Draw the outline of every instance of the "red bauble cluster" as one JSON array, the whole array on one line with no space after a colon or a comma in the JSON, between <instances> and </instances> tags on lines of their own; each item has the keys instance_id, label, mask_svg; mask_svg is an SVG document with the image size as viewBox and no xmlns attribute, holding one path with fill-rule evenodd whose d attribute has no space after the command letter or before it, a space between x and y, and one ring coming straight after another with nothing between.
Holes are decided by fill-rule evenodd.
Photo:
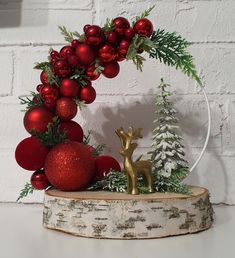
<instances>
[{"instance_id":1,"label":"red bauble cluster","mask_svg":"<svg viewBox=\"0 0 235 258\"><path fill-rule=\"evenodd\" d=\"M120 69L119 62L125 60L129 49L135 35L139 35L143 37L150 37L153 31L153 27L152 22L145 18L137 20L132 28L128 20L122 17L116 17L112 22L108 28L95 25L85 25L83 29L84 33L80 39L73 39L69 44L62 47L60 51L52 50L49 57L49 62L45 62L39 69L43 70L40 75L40 79L41 83L37 85L36 89L38 93L33 95L33 98L24 117L24 127L32 136L25 139L18 144L15 153L15 157L18 164L23 168L34 172L31 177L31 183L34 188L40 190L45 189L51 185L62 190L78 190L84 188L92 181L102 179L110 170L121 171L119 163L113 158L109 156L105 156L93 157L93 147L83 145L83 129L78 123L72 120L76 115L78 111L77 104L82 101L86 104L92 103L96 98L96 90L92 85L92 81L97 80L101 74L107 78L115 78L119 73ZM58 144L48 145L44 142L49 133L49 129L56 124L54 117L58 117L59 125L56 130L63 136L67 136L66 141ZM143 49L138 49L138 53L142 53Z\"/></svg>"}]
</instances>

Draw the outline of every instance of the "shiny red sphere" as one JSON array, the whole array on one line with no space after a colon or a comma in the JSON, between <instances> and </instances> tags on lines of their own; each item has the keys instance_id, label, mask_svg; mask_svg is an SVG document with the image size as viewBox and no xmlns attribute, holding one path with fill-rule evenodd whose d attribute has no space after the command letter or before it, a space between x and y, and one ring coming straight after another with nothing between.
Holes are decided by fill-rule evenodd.
<instances>
[{"instance_id":1,"label":"shiny red sphere","mask_svg":"<svg viewBox=\"0 0 235 258\"><path fill-rule=\"evenodd\" d=\"M131 28L127 28L124 33L125 37L128 41L131 41L135 35L135 33L134 29L130 27Z\"/></svg>"},{"instance_id":2,"label":"shiny red sphere","mask_svg":"<svg viewBox=\"0 0 235 258\"><path fill-rule=\"evenodd\" d=\"M91 25L90 24L86 24L83 28L83 31L86 32L86 31Z\"/></svg>"},{"instance_id":3,"label":"shiny red sphere","mask_svg":"<svg viewBox=\"0 0 235 258\"><path fill-rule=\"evenodd\" d=\"M95 71L96 69L95 65L91 65L93 66L89 66L86 70L86 74L89 78L91 81L98 79L100 75L100 73L96 73Z\"/></svg>"},{"instance_id":4,"label":"shiny red sphere","mask_svg":"<svg viewBox=\"0 0 235 258\"><path fill-rule=\"evenodd\" d=\"M145 18L141 19L137 21L136 22L133 28L134 28L135 33L136 33L143 36L148 37L150 37L152 35L153 31L153 25L151 21Z\"/></svg>"},{"instance_id":5,"label":"shiny red sphere","mask_svg":"<svg viewBox=\"0 0 235 258\"><path fill-rule=\"evenodd\" d=\"M117 33L113 31L114 32L108 32L106 35L106 39L108 43L112 45L116 45L118 41L118 34Z\"/></svg>"},{"instance_id":6,"label":"shiny red sphere","mask_svg":"<svg viewBox=\"0 0 235 258\"><path fill-rule=\"evenodd\" d=\"M75 102L71 98L63 97L59 99L58 99L56 103L56 109L55 111L56 113L62 121L68 121L72 119L76 116L77 112L77 106Z\"/></svg>"},{"instance_id":7,"label":"shiny red sphere","mask_svg":"<svg viewBox=\"0 0 235 258\"><path fill-rule=\"evenodd\" d=\"M47 84L48 82L48 76L46 72L44 71L42 71L40 75L40 79L42 83L43 84Z\"/></svg>"},{"instance_id":8,"label":"shiny red sphere","mask_svg":"<svg viewBox=\"0 0 235 258\"><path fill-rule=\"evenodd\" d=\"M45 108L43 107L33 107L26 112L24 118L24 126L26 130L30 133L34 132L32 131L39 132L46 132L47 129L47 125L53 121L53 117L54 115Z\"/></svg>"},{"instance_id":9,"label":"shiny red sphere","mask_svg":"<svg viewBox=\"0 0 235 258\"><path fill-rule=\"evenodd\" d=\"M41 88L42 90L43 84L39 84L38 86L37 84L36 90L40 93Z\"/></svg>"},{"instance_id":10,"label":"shiny red sphere","mask_svg":"<svg viewBox=\"0 0 235 258\"><path fill-rule=\"evenodd\" d=\"M71 73L71 69L68 64L65 60L59 60L55 62L53 66L55 74L59 76L60 77L64 78L69 76Z\"/></svg>"},{"instance_id":11,"label":"shiny red sphere","mask_svg":"<svg viewBox=\"0 0 235 258\"><path fill-rule=\"evenodd\" d=\"M80 41L76 39L72 41L71 44L72 47L75 48L80 44Z\"/></svg>"},{"instance_id":12,"label":"shiny red sphere","mask_svg":"<svg viewBox=\"0 0 235 258\"><path fill-rule=\"evenodd\" d=\"M80 63L84 65L88 65L94 61L95 59L95 53L93 49L88 45L83 43L84 44L80 44L76 49L76 54L78 58Z\"/></svg>"},{"instance_id":13,"label":"shiny red sphere","mask_svg":"<svg viewBox=\"0 0 235 258\"><path fill-rule=\"evenodd\" d=\"M105 45L100 48L98 53L100 61L103 62L110 62L114 60L116 56L115 49L111 46L107 44Z\"/></svg>"},{"instance_id":14,"label":"shiny red sphere","mask_svg":"<svg viewBox=\"0 0 235 258\"><path fill-rule=\"evenodd\" d=\"M53 50L52 50L50 54L51 59L52 58L56 58L56 59L60 58L60 55L57 51Z\"/></svg>"},{"instance_id":15,"label":"shiny red sphere","mask_svg":"<svg viewBox=\"0 0 235 258\"><path fill-rule=\"evenodd\" d=\"M118 49L117 48L117 53L118 61L121 61L125 59L130 45L130 42L124 39L120 42Z\"/></svg>"},{"instance_id":16,"label":"shiny red sphere","mask_svg":"<svg viewBox=\"0 0 235 258\"><path fill-rule=\"evenodd\" d=\"M93 46L97 46L101 44L104 38L104 33L101 27L100 27L96 25L90 25L89 27L85 29L86 43Z\"/></svg>"},{"instance_id":17,"label":"shiny red sphere","mask_svg":"<svg viewBox=\"0 0 235 258\"><path fill-rule=\"evenodd\" d=\"M39 139L35 137L28 137L21 141L17 146L15 152L15 158L18 164L18 165L27 170L33 171L41 168L45 166L44 165L45 159L50 149L43 145L42 141Z\"/></svg>"},{"instance_id":18,"label":"shiny red sphere","mask_svg":"<svg viewBox=\"0 0 235 258\"><path fill-rule=\"evenodd\" d=\"M62 58L67 59L69 56L74 54L74 50L72 46L64 46L60 51L60 55Z\"/></svg>"},{"instance_id":19,"label":"shiny red sphere","mask_svg":"<svg viewBox=\"0 0 235 258\"><path fill-rule=\"evenodd\" d=\"M115 32L116 32L120 35L124 35L125 30L130 27L129 21L126 18L122 17L118 17L113 20L113 24L115 28Z\"/></svg>"},{"instance_id":20,"label":"shiny red sphere","mask_svg":"<svg viewBox=\"0 0 235 258\"><path fill-rule=\"evenodd\" d=\"M118 161L112 157L111 156L103 155L95 158L95 162L96 176L98 180L100 180L112 170L117 171L121 171L121 168Z\"/></svg>"},{"instance_id":21,"label":"shiny red sphere","mask_svg":"<svg viewBox=\"0 0 235 258\"><path fill-rule=\"evenodd\" d=\"M89 104L93 102L96 98L96 93L95 89L91 86L88 86L81 88L79 95L79 99L85 102L85 104Z\"/></svg>"},{"instance_id":22,"label":"shiny red sphere","mask_svg":"<svg viewBox=\"0 0 235 258\"><path fill-rule=\"evenodd\" d=\"M51 185L46 176L44 170L38 170L34 172L31 177L30 182L31 180L31 185L32 185L34 189L39 190L43 190L47 188Z\"/></svg>"},{"instance_id":23,"label":"shiny red sphere","mask_svg":"<svg viewBox=\"0 0 235 258\"><path fill-rule=\"evenodd\" d=\"M79 61L78 57L74 54L73 54L69 56L68 55L67 61L70 66L75 67L78 65Z\"/></svg>"},{"instance_id":24,"label":"shiny red sphere","mask_svg":"<svg viewBox=\"0 0 235 258\"><path fill-rule=\"evenodd\" d=\"M67 136L67 140L68 139L72 141L81 142L83 141L83 137L84 135L82 127L76 122L74 121L69 121L67 122L62 122L60 126L60 130L61 132L65 132Z\"/></svg>"},{"instance_id":25,"label":"shiny red sphere","mask_svg":"<svg viewBox=\"0 0 235 258\"><path fill-rule=\"evenodd\" d=\"M113 61L104 65L104 70L102 72L103 75L108 78L113 78L117 76L120 70L120 66L119 65L116 61Z\"/></svg>"},{"instance_id":26,"label":"shiny red sphere","mask_svg":"<svg viewBox=\"0 0 235 258\"><path fill-rule=\"evenodd\" d=\"M86 187L91 181L94 177L95 171L95 161L87 147L83 144L77 142L71 141L66 141L62 143L57 145L51 150L47 156L45 163L45 172L48 179L53 186L63 191L72 191L79 190Z\"/></svg>"},{"instance_id":27,"label":"shiny red sphere","mask_svg":"<svg viewBox=\"0 0 235 258\"><path fill-rule=\"evenodd\" d=\"M54 101L58 99L59 93L58 89L54 87L49 84L44 85L41 89L40 92L40 94L41 98L45 100L47 97L47 99L49 98L54 100Z\"/></svg>"},{"instance_id":28,"label":"shiny red sphere","mask_svg":"<svg viewBox=\"0 0 235 258\"><path fill-rule=\"evenodd\" d=\"M59 90L60 90L60 94L65 97L76 97L78 94L79 90L79 86L77 82L71 79L63 79L61 82Z\"/></svg>"}]
</instances>

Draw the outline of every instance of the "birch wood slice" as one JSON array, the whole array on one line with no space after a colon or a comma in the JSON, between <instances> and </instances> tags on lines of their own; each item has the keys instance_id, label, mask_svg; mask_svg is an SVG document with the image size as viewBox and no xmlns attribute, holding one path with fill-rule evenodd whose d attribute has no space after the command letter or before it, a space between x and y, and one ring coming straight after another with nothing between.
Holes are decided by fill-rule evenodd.
<instances>
[{"instance_id":1,"label":"birch wood slice","mask_svg":"<svg viewBox=\"0 0 235 258\"><path fill-rule=\"evenodd\" d=\"M209 200L209 193L207 189L199 187L191 187L192 195L186 195L171 193L157 193L141 195L130 195L123 193L116 193L100 191L96 192L64 192L56 190L49 190L45 192L43 219L43 224L46 228L53 229L79 236L98 238L127 239L138 239L157 238L198 232L207 229L212 225L213 217L213 211L212 206Z\"/></svg>"}]
</instances>

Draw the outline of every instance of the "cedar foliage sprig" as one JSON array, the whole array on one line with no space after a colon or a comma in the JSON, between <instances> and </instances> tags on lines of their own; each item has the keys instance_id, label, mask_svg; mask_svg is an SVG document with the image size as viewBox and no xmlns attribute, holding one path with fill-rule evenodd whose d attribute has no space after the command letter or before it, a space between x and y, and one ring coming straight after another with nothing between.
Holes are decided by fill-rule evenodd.
<instances>
[{"instance_id":1,"label":"cedar foliage sprig","mask_svg":"<svg viewBox=\"0 0 235 258\"><path fill-rule=\"evenodd\" d=\"M107 32L112 32L115 28L114 23L113 25L113 20L108 18L107 17L104 25L102 29L104 32L109 33Z\"/></svg>"},{"instance_id":2,"label":"cedar foliage sprig","mask_svg":"<svg viewBox=\"0 0 235 258\"><path fill-rule=\"evenodd\" d=\"M181 69L186 75L197 81L200 86L202 86L202 82L198 74L195 66L193 62L194 61L192 55L187 51L187 47L191 44L179 35L178 36L175 32L171 33L167 32L164 30L157 29L159 30L153 32L151 39L157 47L151 49L150 53L150 57L158 59L161 62L169 66L173 66L177 69Z\"/></svg>"},{"instance_id":3,"label":"cedar foliage sprig","mask_svg":"<svg viewBox=\"0 0 235 258\"><path fill-rule=\"evenodd\" d=\"M29 183L27 182L24 187L20 192L19 196L16 201L17 202L23 198L29 195L30 194L32 194L34 190L33 186Z\"/></svg>"},{"instance_id":4,"label":"cedar foliage sprig","mask_svg":"<svg viewBox=\"0 0 235 258\"><path fill-rule=\"evenodd\" d=\"M47 76L47 80L49 84L59 86L60 79L59 78L59 77L54 74L51 64L48 62L39 62L41 63L36 63L34 67L34 69L42 70L46 72Z\"/></svg>"},{"instance_id":5,"label":"cedar foliage sprig","mask_svg":"<svg viewBox=\"0 0 235 258\"><path fill-rule=\"evenodd\" d=\"M38 106L44 106L44 102L39 93L31 92L32 98L26 97L19 97L20 101L20 104L24 105L28 105L26 107L26 110L28 110L33 107ZM33 100L34 98L34 102ZM36 102L35 100L36 98Z\"/></svg>"},{"instance_id":6,"label":"cedar foliage sprig","mask_svg":"<svg viewBox=\"0 0 235 258\"><path fill-rule=\"evenodd\" d=\"M85 35L84 34L80 34L80 33L76 31L72 33L73 35L74 36L80 40L83 41L85 39Z\"/></svg>"},{"instance_id":7,"label":"cedar foliage sprig","mask_svg":"<svg viewBox=\"0 0 235 258\"><path fill-rule=\"evenodd\" d=\"M74 40L73 33L67 30L65 26L59 26L60 31L61 33L64 37L65 41L69 42L70 43Z\"/></svg>"},{"instance_id":8,"label":"cedar foliage sprig","mask_svg":"<svg viewBox=\"0 0 235 258\"><path fill-rule=\"evenodd\" d=\"M82 69L76 68L73 75L69 77L71 78L69 79L73 79L76 80L78 84L82 87L85 87L87 85L88 77L85 73L85 69Z\"/></svg>"},{"instance_id":9,"label":"cedar foliage sprig","mask_svg":"<svg viewBox=\"0 0 235 258\"><path fill-rule=\"evenodd\" d=\"M102 154L104 150L106 147L106 145L104 144L100 144L96 146L92 145L90 146L94 148L93 153L92 151L92 156L96 157ZM91 130L88 130L88 131L87 135L84 135L83 140L83 144L88 145L90 145L91 137Z\"/></svg>"},{"instance_id":10,"label":"cedar foliage sprig","mask_svg":"<svg viewBox=\"0 0 235 258\"><path fill-rule=\"evenodd\" d=\"M45 146L52 147L62 142L67 139L67 136L66 131L61 132L59 128L61 123L59 118L58 117L54 117L53 120L53 122L48 124L47 127L47 131L42 133L43 132L36 132L32 131L32 135L33 135L40 139Z\"/></svg>"},{"instance_id":11,"label":"cedar foliage sprig","mask_svg":"<svg viewBox=\"0 0 235 258\"><path fill-rule=\"evenodd\" d=\"M137 20L148 17L153 9L155 8L155 5L152 6L143 12L138 16L135 17L132 25L134 25Z\"/></svg>"}]
</instances>

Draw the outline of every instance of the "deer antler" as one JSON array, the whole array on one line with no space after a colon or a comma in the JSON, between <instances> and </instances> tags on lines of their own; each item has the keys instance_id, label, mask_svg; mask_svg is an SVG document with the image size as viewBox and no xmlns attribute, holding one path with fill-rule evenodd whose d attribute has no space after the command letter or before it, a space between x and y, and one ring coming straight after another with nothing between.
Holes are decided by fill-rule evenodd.
<instances>
[{"instance_id":1,"label":"deer antler","mask_svg":"<svg viewBox=\"0 0 235 258\"><path fill-rule=\"evenodd\" d=\"M129 127L128 129L128 133L127 133L129 137L132 137L130 138L135 140L143 137L141 132L142 130L142 128L133 129L133 127Z\"/></svg>"}]
</instances>

